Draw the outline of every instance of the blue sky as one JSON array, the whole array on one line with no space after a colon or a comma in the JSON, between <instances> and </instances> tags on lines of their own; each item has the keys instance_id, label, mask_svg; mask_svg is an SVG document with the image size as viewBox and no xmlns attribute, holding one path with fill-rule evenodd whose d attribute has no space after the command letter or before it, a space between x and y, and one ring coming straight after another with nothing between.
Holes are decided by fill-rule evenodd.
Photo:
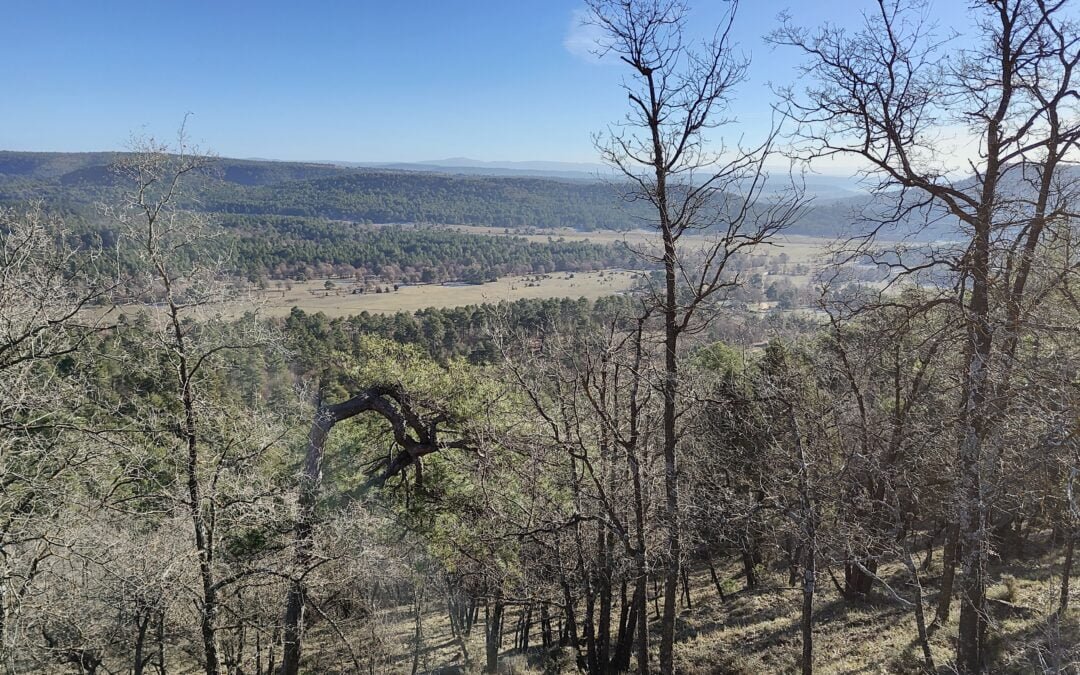
<instances>
[{"instance_id":1,"label":"blue sky","mask_svg":"<svg viewBox=\"0 0 1080 675\"><path fill-rule=\"evenodd\" d=\"M596 161L590 135L625 113L625 96L618 86L624 69L583 54L577 20L584 8L579 0L451 0L300 2L112 0L108 1L6 0L0 8L0 149L67 151L123 148L133 131L168 136L190 110L193 139L223 156L301 160L414 161L463 156L486 160ZM865 1L746 0L736 23L741 48L753 57L750 81L741 86L734 112L740 123L727 133L758 136L768 124L769 82L788 83L794 78L795 55L762 43L782 9L808 24L851 21ZM721 11L718 0L696 0L692 16L695 30L712 30ZM963 17L962 0L937 0L954 17Z\"/></svg>"}]
</instances>

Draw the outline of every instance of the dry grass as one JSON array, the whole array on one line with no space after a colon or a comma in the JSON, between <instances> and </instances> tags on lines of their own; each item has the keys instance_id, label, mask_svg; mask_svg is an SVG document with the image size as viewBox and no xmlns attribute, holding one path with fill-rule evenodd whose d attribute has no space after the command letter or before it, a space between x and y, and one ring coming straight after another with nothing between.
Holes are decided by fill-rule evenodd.
<instances>
[{"instance_id":1,"label":"dry grass","mask_svg":"<svg viewBox=\"0 0 1080 675\"><path fill-rule=\"evenodd\" d=\"M779 575L769 575L765 589L738 591L721 604L705 577L698 574L693 611L683 611L684 639L675 651L683 673L798 673L801 644L799 628L801 588L788 589ZM879 588L866 602L844 601L824 571L818 582L815 606L815 673L921 673L923 665L914 612ZM1080 614L1074 606L1060 621L1053 616L1061 578L1046 571L1059 569L1060 559L1036 550L1032 556L996 570L987 596L1008 602L992 602L989 641L995 673L1038 673L1039 651L1045 660L1056 642L1077 657L1076 645L1080 642ZM939 673L951 672L960 603L955 600L950 622L932 630L931 647ZM880 572L887 582L904 597L912 599L909 577L899 565L888 565ZM934 565L923 580L927 621L933 620L940 566ZM941 550L937 550L935 560L941 561Z\"/></svg>"},{"instance_id":2,"label":"dry grass","mask_svg":"<svg viewBox=\"0 0 1080 675\"><path fill-rule=\"evenodd\" d=\"M788 588L780 572L766 574L763 588L732 592L722 604L705 570L691 576L692 609L680 609L675 661L678 673L798 673L801 645L799 627L801 588ZM922 659L913 612L880 589L866 602L844 601L823 571L815 605L815 672L824 674L853 673L922 673ZM1036 552L1032 556L995 571L990 589L992 622L989 638L996 673L1041 673L1039 652L1046 661L1055 642L1080 658L1080 612L1075 607L1059 620L1052 615L1061 579L1047 569L1058 570L1059 559ZM452 638L442 607L430 607L424 618L425 637L419 672L448 674L480 672L483 664L483 625L476 626L467 646L473 663L466 665L460 645ZM385 613L380 620L387 650L394 654L379 672L411 672L413 617L406 608ZM531 674L579 672L565 654L543 655L537 650L527 656L504 650L500 657L501 673ZM955 602L952 620L934 631L930 642L939 673L951 672L959 607ZM933 618L940 568L935 564L923 580L928 621ZM885 566L882 575L903 597L911 597L906 573L899 566ZM741 584L734 567L723 570L730 583ZM653 659L658 643L656 617L652 616ZM517 622L516 612L505 617L509 632ZM1058 672L1077 672L1075 664ZM940 561L940 549L933 556Z\"/></svg>"},{"instance_id":3,"label":"dry grass","mask_svg":"<svg viewBox=\"0 0 1080 675\"><path fill-rule=\"evenodd\" d=\"M622 270L605 270L596 272L554 273L548 275L505 277L493 282L477 285L446 286L437 284L400 287L396 292L351 294L354 284L349 280L334 280L335 290L327 291L324 286L325 280L294 282L280 288L275 284L263 291L244 291L238 294L242 298L208 306L201 311L235 318L251 311L265 317L287 317L295 306L309 313L321 312L332 318L355 315L365 312L384 314L415 311L426 308L446 308L525 299L584 298L592 300L625 292L631 288L642 273ZM147 304L132 304L89 310L95 315L106 311L133 314L149 309ZM384 282L380 286L394 287Z\"/></svg>"},{"instance_id":4,"label":"dry grass","mask_svg":"<svg viewBox=\"0 0 1080 675\"><path fill-rule=\"evenodd\" d=\"M309 312L322 312L332 317L354 315L364 311L375 313L413 312L428 307L442 308L527 299L558 298L562 297L595 299L629 290L639 273L624 271L605 271L601 272L556 273L541 276L508 277L480 285L447 286L434 284L430 285L402 286L396 292L352 294L350 281L335 282L338 291L327 293L323 280L294 283L291 290L268 289L251 303L234 303L229 306L230 313L239 314L258 305L262 314L269 316L286 316L294 306Z\"/></svg>"},{"instance_id":5,"label":"dry grass","mask_svg":"<svg viewBox=\"0 0 1080 675\"><path fill-rule=\"evenodd\" d=\"M801 648L799 628L801 589L786 587L786 573L776 570L762 574L762 588L745 590L734 565L718 570L727 588L737 588L721 603L706 569L691 575L691 609L680 604L675 650L676 672L687 675L798 673ZM1032 547L1031 555L993 571L989 588L991 627L988 636L994 674L1015 675L1034 673L1077 673L1080 662L1080 610L1075 605L1063 618L1053 616L1060 583L1060 557ZM879 588L864 602L844 601L823 570L815 602L815 674L922 674L922 659L913 612ZM331 675L360 672L379 674L411 673L414 659L414 615L409 604L378 611L371 620L344 625L352 652L326 622L311 615L303 672ZM423 615L423 636L417 671L429 675L480 675L484 666L483 610L464 647L453 637L441 598L432 595ZM536 647L526 655L509 650L519 613L507 610L499 672L516 675L549 675L578 672L572 650L555 648L546 653ZM938 627L930 637L938 674L952 673L959 605L956 601L951 622ZM880 574L902 597L911 598L907 575L898 565L885 565ZM927 619L933 618L940 567L936 563L923 578ZM659 638L658 624L650 597L652 665L656 665ZM178 657L170 665L170 672L198 672L197 664ZM1050 668L1055 645L1073 661ZM533 628L531 645L540 641L538 628ZM939 548L933 559L942 560Z\"/></svg>"},{"instance_id":6,"label":"dry grass","mask_svg":"<svg viewBox=\"0 0 1080 675\"><path fill-rule=\"evenodd\" d=\"M531 234L523 234L512 229L507 232L502 228L458 225L444 227L450 230L466 233L493 236L521 236L533 242L546 242L550 239L564 239L568 241L586 241L598 243L608 243L625 242L636 247L648 242L656 242L658 238L656 232L644 230L599 230L588 232L567 228L533 229ZM787 254L792 263L812 263L820 261L831 241L831 239L798 235L779 235L773 239L773 244L766 246L762 246L755 250L755 254L777 256L783 253ZM689 248L710 242L710 237L706 235L687 235L684 240Z\"/></svg>"},{"instance_id":7,"label":"dry grass","mask_svg":"<svg viewBox=\"0 0 1080 675\"><path fill-rule=\"evenodd\" d=\"M552 273L535 282L536 276L518 276L502 278L495 282L473 286L452 286L434 285L404 286L392 293L354 295L349 292L350 282L337 282L337 292L326 293L323 280L293 283L291 290L283 290L274 285L248 302L231 303L228 314L237 315L257 307L262 314L269 316L286 316L294 306L309 312L322 312L332 317L354 315L364 311L375 313L411 312L430 307L444 308L525 299L568 298L584 297L591 300L627 291L640 273L606 270L596 272ZM820 262L829 242L825 239L797 236L777 237L775 245L762 247L757 251L772 258L786 253L791 263L814 264ZM567 229L555 229L524 236L530 240L545 242L550 238L562 238L573 241L611 242L624 241L634 246L656 241L656 234L641 230L622 232L605 230L589 232ZM491 236L521 236L512 230L506 235L502 229L474 226L454 226L447 229ZM687 245L691 247L705 243L708 239L702 236L688 236ZM788 277L794 282L806 281L804 277Z\"/></svg>"},{"instance_id":8,"label":"dry grass","mask_svg":"<svg viewBox=\"0 0 1080 675\"><path fill-rule=\"evenodd\" d=\"M244 298L230 301L219 307L227 317L236 317L250 311L269 317L287 316L294 307L313 313L320 312L334 318L366 312L386 314L415 311L426 308L445 308L526 299L583 298L592 300L628 291L642 273L620 270L604 270L595 272L555 273L541 276L515 276L480 285L446 286L437 284L401 286L399 290L385 293L352 294L352 280L334 280L334 290L326 291L324 279L301 282L272 282L266 290L240 293ZM815 265L821 262L829 242L825 239L796 236L776 237L775 245L759 247L756 252L773 258L786 253L790 263ZM546 241L550 238L599 242L624 241L638 249L656 241L655 233L638 230L624 232L608 231L584 232L567 229L541 231L525 237L535 241ZM452 226L452 230L493 236L521 236L512 231L507 235L501 229L472 226ZM685 244L688 250L707 242L707 236L686 236ZM145 304L116 307L121 313L132 313L146 309ZM806 283L810 276L786 276L795 284ZM381 286L392 288L386 281Z\"/></svg>"}]
</instances>

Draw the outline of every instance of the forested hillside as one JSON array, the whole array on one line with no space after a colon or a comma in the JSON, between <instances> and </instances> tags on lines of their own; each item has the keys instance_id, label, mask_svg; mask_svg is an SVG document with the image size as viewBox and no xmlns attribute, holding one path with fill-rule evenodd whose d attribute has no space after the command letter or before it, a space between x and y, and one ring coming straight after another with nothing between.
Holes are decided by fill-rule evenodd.
<instances>
[{"instance_id":1,"label":"forested hillside","mask_svg":"<svg viewBox=\"0 0 1080 675\"><path fill-rule=\"evenodd\" d=\"M602 181L450 174L418 171L396 171L311 164L217 158L198 176L192 176L188 207L213 213L316 218L372 223L422 223L479 225L503 228L634 229L646 222L647 211L642 204L622 200L619 188ZM27 153L0 151L0 204L39 199L83 213L92 212L95 203L117 197L120 183L111 168L124 153ZM868 215L891 209L895 198L887 195L873 199L867 195L838 199L825 196L808 203L798 219L789 226L789 233L829 238L856 233ZM913 236L918 239L948 238L956 233L956 221L933 219L930 228L924 225L926 217L916 214L902 218L890 231L894 237ZM787 179L778 174L771 182L781 188ZM814 177L795 177L793 181L813 183Z\"/></svg>"},{"instance_id":2,"label":"forested hillside","mask_svg":"<svg viewBox=\"0 0 1080 675\"><path fill-rule=\"evenodd\" d=\"M743 143L732 107L749 70L733 3L723 3L706 43L680 0L586 0L590 44L605 54L627 114L592 140L621 183L350 169L316 164L221 160L193 150L183 125L173 145L137 136L129 153L0 154L0 669L7 673L274 675L326 674L903 673L974 675L1080 673L1080 616L1074 579L1080 527L1080 179L1080 28L1068 3L992 0L967 8L979 21L943 41L927 4L884 0L858 16L859 26L808 29L785 13L767 41L801 59L800 82L766 108L784 121L757 143ZM810 166L824 157L857 163L876 186L872 195L816 204L798 184L771 189L765 166ZM460 297L493 275L530 274L506 285L550 283L553 269L575 294L576 270L606 268L588 296L503 302L498 295ZM642 226L621 244L526 236L531 226L623 227ZM822 256L777 251L786 234L817 228L850 233ZM447 307L398 312L406 294L446 280ZM336 316L268 303L296 287ZM386 314L355 313L339 299L377 295ZM963 127L973 140L962 156L943 141ZM506 229L481 235L445 227L472 223Z\"/></svg>"},{"instance_id":3,"label":"forested hillside","mask_svg":"<svg viewBox=\"0 0 1080 675\"><path fill-rule=\"evenodd\" d=\"M225 259L232 274L252 280L374 276L388 282L480 281L506 275L643 267L649 265L620 245L571 242L532 243L522 239L472 235L419 227L398 228L365 226L371 223L442 223L495 225L516 230L527 227L628 228L636 224L608 186L597 182L520 179L347 169L330 165L213 159L188 178L183 207L206 214L223 231L211 253ZM84 247L114 246L117 235L116 224L102 215L101 205L121 201L126 183L116 169L130 156L123 153L0 153L0 203L20 206L42 202L53 212L63 214Z\"/></svg>"},{"instance_id":4,"label":"forested hillside","mask_svg":"<svg viewBox=\"0 0 1080 675\"><path fill-rule=\"evenodd\" d=\"M282 278L333 276L347 277L373 275L392 282L439 282L451 280L485 280L502 275L592 270L610 268L639 268L647 264L623 245L564 241L534 242L518 237L474 235L439 229L371 226L309 218L264 216L230 216L222 216L218 221L229 232L237 274L252 278L263 276Z\"/></svg>"},{"instance_id":5,"label":"forested hillside","mask_svg":"<svg viewBox=\"0 0 1080 675\"><path fill-rule=\"evenodd\" d=\"M544 228L629 229L635 226L641 210L622 203L614 189L603 182L445 174L429 172L352 169L330 165L223 159L216 159L193 177L187 207L214 212L317 217L373 223L431 223ZM0 202L24 201L36 198L78 206L90 206L105 197L116 196L119 183L111 168L124 153L30 153L0 152Z\"/></svg>"},{"instance_id":6,"label":"forested hillside","mask_svg":"<svg viewBox=\"0 0 1080 675\"><path fill-rule=\"evenodd\" d=\"M256 215L205 212L216 228L221 230L208 253L225 260L228 273L247 280L374 277L389 283L408 282L481 281L508 275L646 267L650 265L621 244L562 241L531 242L523 238L486 236L420 226L373 226L347 219L272 215L292 210L272 208L268 215L255 208ZM54 214L62 214L71 229L68 235L89 251L100 246L115 247L118 235L117 224L101 211L100 204L119 199L121 179L113 170L121 155L55 156L25 155L40 161L25 172L35 178L7 180L6 187L0 186L0 201L22 207L39 202ZM242 180L259 181L277 176L333 169L317 166L244 163L221 166L216 163L205 174L192 177L200 201L213 184L208 176L220 168ZM60 174L56 181L39 179L78 164L81 159L90 165ZM118 263L130 268L135 260L123 256ZM9 167L20 163L10 156L6 160ZM88 187L86 175L94 176ZM95 164L100 160L108 160L110 164Z\"/></svg>"}]
</instances>

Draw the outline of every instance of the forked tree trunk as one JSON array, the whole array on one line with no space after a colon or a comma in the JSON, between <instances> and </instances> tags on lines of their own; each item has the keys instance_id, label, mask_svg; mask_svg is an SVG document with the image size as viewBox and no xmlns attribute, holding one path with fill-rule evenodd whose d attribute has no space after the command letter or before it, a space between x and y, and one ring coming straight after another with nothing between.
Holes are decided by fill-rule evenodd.
<instances>
[{"instance_id":1,"label":"forked tree trunk","mask_svg":"<svg viewBox=\"0 0 1080 675\"><path fill-rule=\"evenodd\" d=\"M681 573L685 605L688 610L692 610L692 602L688 577L688 572L685 565L681 568Z\"/></svg>"},{"instance_id":2,"label":"forked tree trunk","mask_svg":"<svg viewBox=\"0 0 1080 675\"><path fill-rule=\"evenodd\" d=\"M645 611L645 605L642 601L646 588L640 577L635 585L633 593L628 602L624 592L624 616L622 621L623 625L620 632L620 641L612 660L611 671L618 673L629 671L631 656L635 646L642 644L638 635L639 619L639 613ZM640 666L638 671L643 675L647 674L647 664L643 670ZM639 649L638 658L640 663L643 658ZM647 637L645 643L647 651Z\"/></svg>"},{"instance_id":3,"label":"forked tree trunk","mask_svg":"<svg viewBox=\"0 0 1080 675\"><path fill-rule=\"evenodd\" d=\"M761 555L757 545L753 538L746 536L743 541L741 549L741 558L746 586L747 590L756 588L758 585L757 572L757 567L761 562ZM798 557L793 558L792 572L793 578L799 565Z\"/></svg>"},{"instance_id":4,"label":"forked tree trunk","mask_svg":"<svg viewBox=\"0 0 1080 675\"><path fill-rule=\"evenodd\" d=\"M328 433L337 420L332 413L318 406L310 431L307 451L298 489L299 515L294 532L294 573L289 583L283 625L283 651L280 675L298 675L301 655L306 599L306 589L302 576L312 563L313 538L315 513L322 477L323 450Z\"/></svg>"},{"instance_id":5,"label":"forked tree trunk","mask_svg":"<svg viewBox=\"0 0 1080 675\"><path fill-rule=\"evenodd\" d=\"M151 613L147 610L145 614L139 613L136 620L137 631L135 640L132 671L134 675L143 675L145 665L150 657L144 657L144 650L146 642L147 631L151 620Z\"/></svg>"},{"instance_id":6,"label":"forked tree trunk","mask_svg":"<svg viewBox=\"0 0 1080 675\"><path fill-rule=\"evenodd\" d=\"M546 601L541 604L541 626L542 644L545 650L549 649L554 642L552 634L552 629L548 606Z\"/></svg>"},{"instance_id":7,"label":"forked tree trunk","mask_svg":"<svg viewBox=\"0 0 1080 675\"><path fill-rule=\"evenodd\" d=\"M866 558L862 560L850 560L846 562L844 571L845 575L844 596L848 599L865 599L872 589L874 580L873 574L877 572L877 561L872 558Z\"/></svg>"},{"instance_id":8,"label":"forked tree trunk","mask_svg":"<svg viewBox=\"0 0 1080 675\"><path fill-rule=\"evenodd\" d=\"M622 672L626 670L626 665L620 670L618 664L623 662L622 656L624 651L628 658L628 630L631 626L630 607L627 580L625 576L621 580L620 586L619 609L616 631L616 642L612 652L610 669L615 672Z\"/></svg>"}]
</instances>

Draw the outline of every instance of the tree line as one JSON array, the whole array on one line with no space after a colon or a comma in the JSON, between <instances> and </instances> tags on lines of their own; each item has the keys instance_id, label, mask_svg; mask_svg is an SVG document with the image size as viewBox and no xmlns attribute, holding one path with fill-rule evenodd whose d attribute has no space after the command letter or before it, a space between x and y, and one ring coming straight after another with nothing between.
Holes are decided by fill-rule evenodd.
<instances>
[{"instance_id":1,"label":"tree line","mask_svg":"<svg viewBox=\"0 0 1080 675\"><path fill-rule=\"evenodd\" d=\"M233 236L223 241L240 276L278 279L305 276L329 276L317 273L329 269L332 275L363 278L370 275L394 282L435 282L476 278L485 280L499 276L620 268L635 269L641 266L641 260L621 244L558 240L531 242L522 237L478 235L431 228L377 227L307 218L252 216L224 216L219 221Z\"/></svg>"},{"instance_id":2,"label":"tree line","mask_svg":"<svg viewBox=\"0 0 1080 675\"><path fill-rule=\"evenodd\" d=\"M276 280L305 280L318 278L371 279L392 283L436 283L448 281L485 281L502 276L621 269L641 269L646 263L620 242L571 241L553 238L546 241L530 241L523 237L473 234L438 228L394 226L374 226L316 218L216 215L212 226L216 233L202 254L220 257L226 268L222 271L236 278L261 283ZM90 253L104 246L122 252L116 263L131 271L139 261L126 250L116 248L120 232L115 223L83 208L65 209L62 203L48 201L48 212L63 217L70 229L68 243Z\"/></svg>"}]
</instances>

